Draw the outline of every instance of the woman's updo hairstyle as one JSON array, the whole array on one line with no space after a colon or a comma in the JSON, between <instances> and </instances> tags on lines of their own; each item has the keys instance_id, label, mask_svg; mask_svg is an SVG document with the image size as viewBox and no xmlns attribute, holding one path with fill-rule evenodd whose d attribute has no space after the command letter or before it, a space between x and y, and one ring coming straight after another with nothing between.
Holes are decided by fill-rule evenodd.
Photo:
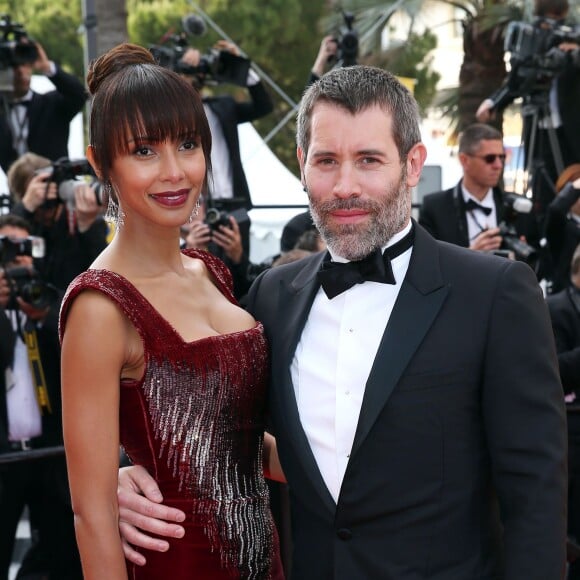
<instances>
[{"instance_id":1,"label":"woman's updo hairstyle","mask_svg":"<svg viewBox=\"0 0 580 580\"><path fill-rule=\"evenodd\" d=\"M207 176L210 170L211 134L200 95L187 80L176 73L157 64L149 50L134 44L124 43L113 48L90 63L87 81L92 100L89 128L89 139L97 172L104 183L108 182L113 161L119 154L128 154L135 146L134 139L146 138L148 142L162 142L175 139L194 140L201 144L206 163L206 176L204 188L207 184Z\"/></svg>"}]
</instances>

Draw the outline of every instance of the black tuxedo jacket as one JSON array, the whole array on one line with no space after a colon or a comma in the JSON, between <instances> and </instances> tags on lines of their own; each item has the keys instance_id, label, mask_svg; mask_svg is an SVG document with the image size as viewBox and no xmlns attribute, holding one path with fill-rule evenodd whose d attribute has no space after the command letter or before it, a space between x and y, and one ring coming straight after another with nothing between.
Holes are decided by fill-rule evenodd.
<instances>
[{"instance_id":1,"label":"black tuxedo jacket","mask_svg":"<svg viewBox=\"0 0 580 580\"><path fill-rule=\"evenodd\" d=\"M438 240L469 248L470 242L468 236L467 220L465 205L461 191L461 180L454 188L429 194L424 197L419 213L419 223ZM514 226L518 235L524 235L530 245L537 245L540 236L533 214L519 214L516 219ZM493 188L493 194L498 224L505 218L505 209L502 191L498 188Z\"/></svg>"},{"instance_id":2,"label":"black tuxedo jacket","mask_svg":"<svg viewBox=\"0 0 580 580\"><path fill-rule=\"evenodd\" d=\"M58 315L62 294L51 308L41 327L37 329L38 347L45 376L47 390L52 409L51 413L44 412L42 419L42 435L33 441L37 448L63 445L62 426L62 414L60 383L60 346L58 336ZM0 361L0 453L7 451L8 433L8 423L6 401L5 371L7 366L12 366L16 336L4 310L0 309Z\"/></svg>"},{"instance_id":3,"label":"black tuxedo jacket","mask_svg":"<svg viewBox=\"0 0 580 580\"><path fill-rule=\"evenodd\" d=\"M542 580L563 578L565 559L566 513L566 441L564 404L548 311L532 270L524 264L437 242L418 225L410 265L378 350L367 384L349 462L336 505L320 474L299 417L289 368L318 287L316 274L324 254L268 270L257 279L248 296L248 308L264 325L271 347L272 376L270 398L271 419L290 490L294 549L292 564L293 579L465 580L470 579Z\"/></svg>"},{"instance_id":4,"label":"black tuxedo jacket","mask_svg":"<svg viewBox=\"0 0 580 580\"><path fill-rule=\"evenodd\" d=\"M555 338L562 384L566 393L573 392L580 393L580 299L576 305L574 298L574 289L569 287L557 293L547 297L547 302L551 318Z\"/></svg>"},{"instance_id":5,"label":"black tuxedo jacket","mask_svg":"<svg viewBox=\"0 0 580 580\"><path fill-rule=\"evenodd\" d=\"M76 77L65 72L57 66L56 73L50 79L57 89L44 94L34 93L28 109L28 122L29 126L28 143L28 150L54 161L62 157L68 157L68 149L69 127L71 121L82 108L87 98L87 94L83 85ZM12 145L12 135L9 122L5 115L0 115L0 165L6 173L9 167L17 158L17 154Z\"/></svg>"},{"instance_id":6,"label":"black tuxedo jacket","mask_svg":"<svg viewBox=\"0 0 580 580\"><path fill-rule=\"evenodd\" d=\"M219 120L231 159L234 197L242 199L241 207L252 209L252 203L249 188L242 165L237 125L258 119L272 112L273 108L272 100L262 82L260 82L255 85L247 87L250 93L251 100L247 102L239 102L230 96L225 95L214 97L204 98L204 103L206 103Z\"/></svg>"}]
</instances>

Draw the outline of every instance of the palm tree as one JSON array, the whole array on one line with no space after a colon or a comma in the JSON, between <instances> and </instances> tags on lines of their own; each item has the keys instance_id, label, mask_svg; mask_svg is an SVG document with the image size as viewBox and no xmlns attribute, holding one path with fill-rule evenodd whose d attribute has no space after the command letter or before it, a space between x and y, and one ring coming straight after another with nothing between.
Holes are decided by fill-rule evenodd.
<instances>
[{"instance_id":1,"label":"palm tree","mask_svg":"<svg viewBox=\"0 0 580 580\"><path fill-rule=\"evenodd\" d=\"M410 33L414 28L417 16L428 2L438 2L453 7L463 15L460 17L463 28L463 43L464 55L458 78L458 85L456 90L446 93L444 101L440 100L438 104L454 117L457 131L475 120L475 112L480 103L494 90L499 87L506 74L504 59L504 29L510 21L531 18L533 0L438 0L385 0L381 2L374 0L347 0L340 3L342 10L347 10L355 16L356 27L360 36L361 63L365 61L365 55L382 50L381 43L381 32L396 12L407 13ZM337 12L326 21L327 26L337 26L343 16ZM570 0L572 11L577 14L579 0ZM498 118L495 123L501 128L502 119Z\"/></svg>"}]
</instances>

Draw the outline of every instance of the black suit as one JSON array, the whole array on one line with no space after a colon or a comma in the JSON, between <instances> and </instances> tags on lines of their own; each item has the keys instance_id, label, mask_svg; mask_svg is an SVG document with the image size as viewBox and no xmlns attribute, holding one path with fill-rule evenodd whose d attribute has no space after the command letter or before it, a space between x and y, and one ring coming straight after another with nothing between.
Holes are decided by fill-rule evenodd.
<instances>
[{"instance_id":1,"label":"black suit","mask_svg":"<svg viewBox=\"0 0 580 580\"><path fill-rule=\"evenodd\" d=\"M568 216L570 209L580 197L580 190L574 188L569 182L548 206L544 225L546 238L553 266L552 275L552 292L558 292L570 285L570 267L573 255L580 241L580 221Z\"/></svg>"},{"instance_id":2,"label":"black suit","mask_svg":"<svg viewBox=\"0 0 580 580\"><path fill-rule=\"evenodd\" d=\"M580 302L577 295L577 291L571 286L557 293L547 297L547 303L549 308L556 344L561 381L565 392L580 395ZM568 515L568 527L569 533L576 541L580 543L580 405L578 399L567 406L568 426L568 457L569 479ZM580 560L571 565L568 580L580 580Z\"/></svg>"},{"instance_id":3,"label":"black suit","mask_svg":"<svg viewBox=\"0 0 580 580\"><path fill-rule=\"evenodd\" d=\"M81 111L87 98L87 94L83 85L77 78L65 72L57 66L55 75L49 78L57 89L44 94L33 93L33 97L28 107L28 150L54 161L62 157L68 157L69 124L76 114ZM12 133L9 122L5 114L0 114L0 165L5 173L18 156L13 147Z\"/></svg>"},{"instance_id":4,"label":"black suit","mask_svg":"<svg viewBox=\"0 0 580 580\"><path fill-rule=\"evenodd\" d=\"M247 122L251 122L268 114L273 111L273 102L262 82L258 82L257 84L247 87L250 93L251 100L247 102L239 102L230 96L225 95L203 99L219 120L230 157L232 168L233 191L235 198L243 199L239 206L252 209L252 202L249 188L242 165L237 125Z\"/></svg>"},{"instance_id":5,"label":"black suit","mask_svg":"<svg viewBox=\"0 0 580 580\"><path fill-rule=\"evenodd\" d=\"M469 579L554 580L564 577L566 518L566 440L564 406L548 312L532 271L523 264L436 242L418 225L410 264L367 381L354 442L337 505L323 482L300 420L289 368L318 288L316 274L324 254L266 271L254 284L248 296L248 309L264 324L271 347L272 374L269 408L282 464L290 487L294 546L293 579L465 580Z\"/></svg>"},{"instance_id":6,"label":"black suit","mask_svg":"<svg viewBox=\"0 0 580 580\"><path fill-rule=\"evenodd\" d=\"M29 507L31 526L33 530L33 545L23 561L21 572L50 572L50 578L66 580L81 580L82 576L76 544L64 452L47 458L5 463L0 470L0 570L0 579L7 580L18 520L25 506ZM32 440L32 449L55 448L63 445L60 384L60 348L58 338L58 322L60 299L52 306L49 314L37 331L38 346L52 412L44 412L42 418L42 435ZM8 440L8 418L6 404L5 368L12 365L16 336L4 311L0 309L0 342L2 346L0 380L0 454L11 453Z\"/></svg>"},{"instance_id":7,"label":"black suit","mask_svg":"<svg viewBox=\"0 0 580 580\"><path fill-rule=\"evenodd\" d=\"M419 223L438 240L469 248L470 243L468 232L465 203L461 189L461 181L454 188L429 194L424 197L419 213ZM521 214L516 217L514 225L518 234L526 236L528 243L534 245L539 239L538 229L532 214ZM492 189L498 225L506 216L502 191L497 187Z\"/></svg>"}]
</instances>

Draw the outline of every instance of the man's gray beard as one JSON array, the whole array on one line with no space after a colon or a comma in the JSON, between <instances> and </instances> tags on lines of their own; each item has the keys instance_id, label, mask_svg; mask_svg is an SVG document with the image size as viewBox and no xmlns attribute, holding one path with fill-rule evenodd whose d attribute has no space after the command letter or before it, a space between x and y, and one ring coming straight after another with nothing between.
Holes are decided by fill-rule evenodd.
<instances>
[{"instance_id":1,"label":"man's gray beard","mask_svg":"<svg viewBox=\"0 0 580 580\"><path fill-rule=\"evenodd\" d=\"M318 204L310 198L310 207L313 220L321 235L330 250L335 254L349 260L359 260L372 253L375 249L384 247L392 237L403 229L409 221L411 214L411 194L410 189L405 182L403 175L397 191L379 201L375 200L362 200L358 198L338 199ZM328 218L329 212L341 209L352 209L359 208L370 212L370 222L363 224L330 225Z\"/></svg>"}]
</instances>

